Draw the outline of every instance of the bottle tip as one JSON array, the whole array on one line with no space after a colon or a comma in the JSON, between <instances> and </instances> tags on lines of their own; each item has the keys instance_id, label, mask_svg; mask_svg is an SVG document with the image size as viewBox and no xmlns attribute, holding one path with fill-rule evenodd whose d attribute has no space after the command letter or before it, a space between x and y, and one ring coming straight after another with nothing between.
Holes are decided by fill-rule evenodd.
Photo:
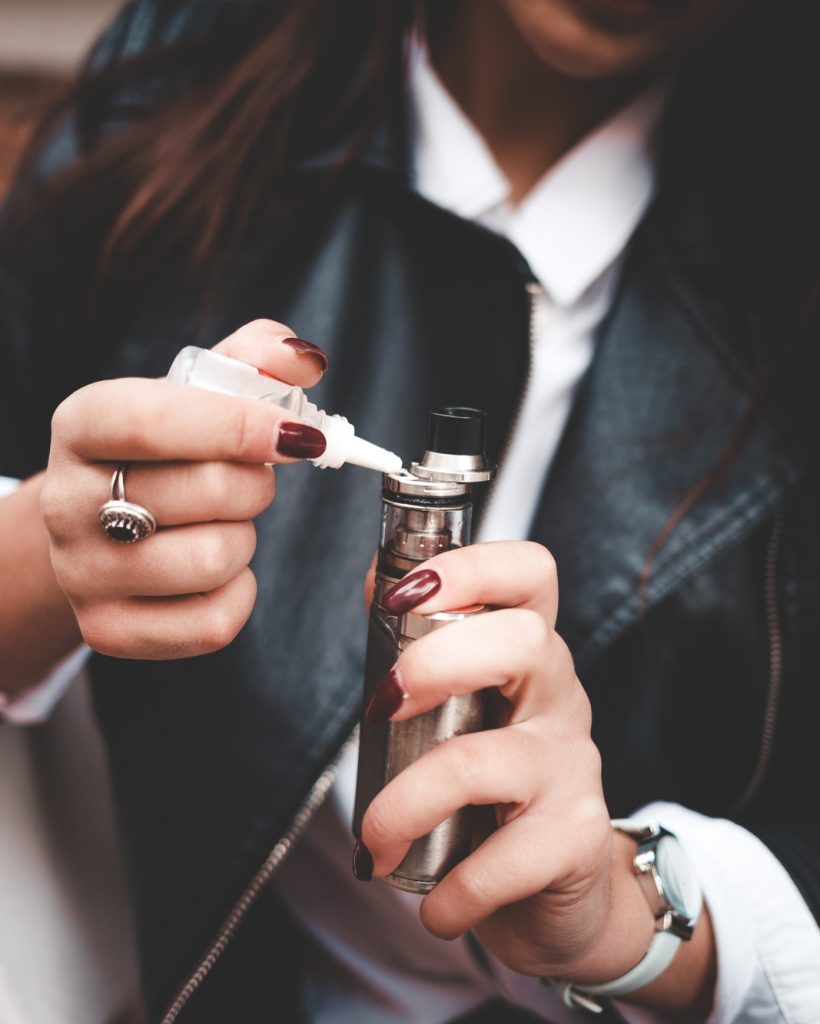
<instances>
[{"instance_id":1,"label":"bottle tip","mask_svg":"<svg viewBox=\"0 0 820 1024\"><path fill-rule=\"evenodd\" d=\"M397 454L380 447L357 436L353 436L349 440L345 462L383 473L393 473L401 469L403 464L401 459Z\"/></svg>"}]
</instances>

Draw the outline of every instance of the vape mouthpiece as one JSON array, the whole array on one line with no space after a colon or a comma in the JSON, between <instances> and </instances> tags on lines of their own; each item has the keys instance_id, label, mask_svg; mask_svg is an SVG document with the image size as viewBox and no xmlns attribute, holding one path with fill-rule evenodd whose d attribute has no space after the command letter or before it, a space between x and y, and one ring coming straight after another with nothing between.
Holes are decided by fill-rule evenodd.
<instances>
[{"instance_id":1,"label":"vape mouthpiece","mask_svg":"<svg viewBox=\"0 0 820 1024\"><path fill-rule=\"evenodd\" d=\"M445 454L456 455L483 456L485 451L486 431L486 414L483 410L467 407L448 406L431 412L429 417L427 451Z\"/></svg>"},{"instance_id":2,"label":"vape mouthpiece","mask_svg":"<svg viewBox=\"0 0 820 1024\"><path fill-rule=\"evenodd\" d=\"M486 431L486 414L482 410L470 407L448 406L430 412L427 449L421 462L412 464L411 473L422 480L448 481L463 483L475 483L489 480L495 475L495 467L490 464L485 453Z\"/></svg>"}]
</instances>

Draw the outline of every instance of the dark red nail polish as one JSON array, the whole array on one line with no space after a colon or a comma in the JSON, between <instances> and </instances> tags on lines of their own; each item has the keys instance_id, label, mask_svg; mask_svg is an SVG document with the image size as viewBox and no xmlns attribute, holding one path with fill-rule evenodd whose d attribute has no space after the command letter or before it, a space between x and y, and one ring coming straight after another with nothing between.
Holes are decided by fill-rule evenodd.
<instances>
[{"instance_id":1,"label":"dark red nail polish","mask_svg":"<svg viewBox=\"0 0 820 1024\"><path fill-rule=\"evenodd\" d=\"M285 422L280 425L276 445L276 449L279 454L292 458L309 459L316 459L325 452L327 442L323 433L317 429L306 424L297 422Z\"/></svg>"},{"instance_id":2,"label":"dark red nail polish","mask_svg":"<svg viewBox=\"0 0 820 1024\"><path fill-rule=\"evenodd\" d=\"M356 845L353 856L353 873L357 880L365 882L372 880L373 868L373 860L372 855L363 842L359 840Z\"/></svg>"},{"instance_id":3,"label":"dark red nail polish","mask_svg":"<svg viewBox=\"0 0 820 1024\"><path fill-rule=\"evenodd\" d=\"M383 598L383 606L392 614L402 614L416 607L439 590L442 582L440 577L434 570L425 569L407 577L386 592Z\"/></svg>"},{"instance_id":4,"label":"dark red nail polish","mask_svg":"<svg viewBox=\"0 0 820 1024\"><path fill-rule=\"evenodd\" d=\"M372 725L381 725L387 722L398 710L407 697L407 693L402 684L397 670L394 668L380 680L372 694L365 711L365 720Z\"/></svg>"},{"instance_id":5,"label":"dark red nail polish","mask_svg":"<svg viewBox=\"0 0 820 1024\"><path fill-rule=\"evenodd\" d=\"M323 371L327 370L329 366L329 359L326 353L320 348L312 343L296 337L284 338L282 343L290 348L298 354L311 356L317 359L321 364Z\"/></svg>"}]
</instances>

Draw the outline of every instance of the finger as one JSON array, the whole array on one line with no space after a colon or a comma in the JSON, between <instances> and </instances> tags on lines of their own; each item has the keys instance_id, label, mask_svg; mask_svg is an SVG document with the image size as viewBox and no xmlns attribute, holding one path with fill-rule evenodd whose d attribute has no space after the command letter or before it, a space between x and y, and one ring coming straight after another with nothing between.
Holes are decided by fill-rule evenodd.
<instances>
[{"instance_id":1,"label":"finger","mask_svg":"<svg viewBox=\"0 0 820 1024\"><path fill-rule=\"evenodd\" d=\"M283 463L296 461L281 454L278 447L282 424L292 419L292 415L269 403L188 387L177 386L166 381L132 378L98 382L87 386L74 393L59 406L53 419L53 432L59 452L91 461L233 461L257 463ZM304 427L324 442L323 436L312 428Z\"/></svg>"},{"instance_id":2,"label":"finger","mask_svg":"<svg viewBox=\"0 0 820 1024\"><path fill-rule=\"evenodd\" d=\"M61 586L75 601L92 594L94 598L163 597L209 592L222 586L239 574L251 561L256 547L256 530L250 521L200 524L162 529L149 538L134 544L117 544L100 534L89 538L79 548L75 540L70 546L70 557L63 558L61 545L54 545L53 562Z\"/></svg>"},{"instance_id":3,"label":"finger","mask_svg":"<svg viewBox=\"0 0 820 1024\"><path fill-rule=\"evenodd\" d=\"M215 351L247 363L271 375L279 380L305 388L313 386L322 378L329 365L328 357L318 346L297 337L292 329L276 321L260 319L245 325L214 347Z\"/></svg>"},{"instance_id":4,"label":"finger","mask_svg":"<svg viewBox=\"0 0 820 1024\"><path fill-rule=\"evenodd\" d=\"M209 593L180 597L143 599L104 603L91 609L78 609L78 620L85 642L94 650L113 657L152 660L168 660L192 657L217 651L231 643L251 615L257 594L256 580L250 569L246 569L222 587Z\"/></svg>"},{"instance_id":5,"label":"finger","mask_svg":"<svg viewBox=\"0 0 820 1024\"><path fill-rule=\"evenodd\" d=\"M514 720L522 720L542 712L576 685L572 660L566 645L537 612L524 608L499 610L449 624L412 644L403 652L393 670L374 691L365 716L373 725L387 720L402 721L439 706L448 698L496 687L513 706Z\"/></svg>"},{"instance_id":6,"label":"finger","mask_svg":"<svg viewBox=\"0 0 820 1024\"><path fill-rule=\"evenodd\" d=\"M397 867L414 840L426 834L461 808L470 805L499 804L514 805L513 814L523 811L543 787L545 754L536 732L523 725L457 737L439 745L414 762L391 781L372 801L363 818L361 838L373 857L375 876L387 875Z\"/></svg>"},{"instance_id":7,"label":"finger","mask_svg":"<svg viewBox=\"0 0 820 1024\"><path fill-rule=\"evenodd\" d=\"M455 866L426 898L421 909L422 922L434 934L445 939L457 938L501 909L546 891L563 891L563 900L570 905L580 897L580 879L593 879L602 866L610 862L612 833L606 806L600 794L590 792L574 800L571 809L545 802L508 821L487 838L464 860Z\"/></svg>"},{"instance_id":8,"label":"finger","mask_svg":"<svg viewBox=\"0 0 820 1024\"><path fill-rule=\"evenodd\" d=\"M126 480L127 499L150 510L159 526L166 527L200 522L252 520L269 506L275 496L275 476L269 465L221 462L171 462L158 464L134 463L129 468ZM111 466L91 466L83 484L89 498L81 503L88 506L89 514L87 518L90 529L98 530L99 526L92 512L102 504L101 497L107 494L111 476Z\"/></svg>"},{"instance_id":9,"label":"finger","mask_svg":"<svg viewBox=\"0 0 820 1024\"><path fill-rule=\"evenodd\" d=\"M566 843L556 840L556 834L560 832L560 822L547 814L529 813L513 819L496 831L464 860L454 867L423 901L420 913L424 926L441 939L453 939L479 924L502 907L528 898L548 888L572 866L567 862Z\"/></svg>"},{"instance_id":10,"label":"finger","mask_svg":"<svg viewBox=\"0 0 820 1024\"><path fill-rule=\"evenodd\" d=\"M412 609L424 614L478 604L531 608L543 616L549 625L554 626L558 607L557 573L553 557L544 546L531 542L490 542L447 551L430 559L384 595L384 604L391 613L400 614Z\"/></svg>"}]
</instances>

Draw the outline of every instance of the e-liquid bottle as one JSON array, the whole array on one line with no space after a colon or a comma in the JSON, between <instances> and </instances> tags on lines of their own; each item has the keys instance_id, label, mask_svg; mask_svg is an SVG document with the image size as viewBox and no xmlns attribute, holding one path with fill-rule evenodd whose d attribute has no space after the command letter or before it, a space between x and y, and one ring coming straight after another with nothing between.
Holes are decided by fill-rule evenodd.
<instances>
[{"instance_id":1,"label":"e-liquid bottle","mask_svg":"<svg viewBox=\"0 0 820 1024\"><path fill-rule=\"evenodd\" d=\"M471 485L490 480L495 473L485 457L485 413L472 408L446 407L430 414L427 449L421 461L404 470L383 476L381 537L378 556L374 599L371 609L364 686L364 708L379 681L389 672L403 649L430 632L458 620L484 612L478 607L422 616L412 612L397 616L389 613L381 603L384 593L423 562L441 552L470 544L472 510ZM481 693L450 697L444 704L410 720L376 726L362 720L353 831L359 838L363 815L375 795L402 770L442 741L484 728L484 701ZM454 865L469 854L472 840L472 808L464 808L413 843L400 866L385 880L401 890L428 893Z\"/></svg>"},{"instance_id":2,"label":"e-liquid bottle","mask_svg":"<svg viewBox=\"0 0 820 1024\"><path fill-rule=\"evenodd\" d=\"M216 352L189 345L177 354L166 378L171 383L227 394L258 399L275 405L322 432L326 440L326 447L322 455L310 461L318 468L339 468L346 462L383 473L399 470L402 464L399 456L356 435L354 426L342 415L326 413L309 400L301 388L283 382L248 364Z\"/></svg>"}]
</instances>

